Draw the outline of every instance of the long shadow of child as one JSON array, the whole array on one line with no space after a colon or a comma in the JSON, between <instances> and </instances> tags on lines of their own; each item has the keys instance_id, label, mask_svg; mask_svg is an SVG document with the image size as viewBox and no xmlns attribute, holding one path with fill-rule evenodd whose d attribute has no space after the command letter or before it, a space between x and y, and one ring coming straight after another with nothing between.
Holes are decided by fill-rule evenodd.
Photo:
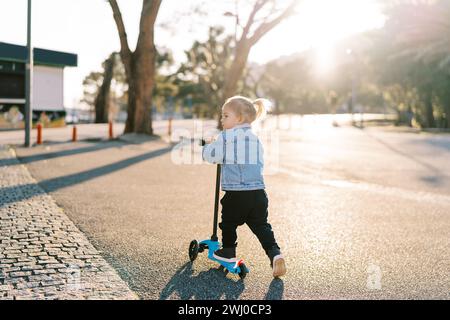
<instances>
[{"instance_id":1,"label":"long shadow of child","mask_svg":"<svg viewBox=\"0 0 450 320\"><path fill-rule=\"evenodd\" d=\"M221 299L232 300L237 300L245 288L245 286L242 280L234 280L225 276L224 272L214 268L207 271L203 271L193 277L192 263L188 262L178 269L175 274L161 292L160 299L164 300L173 298L172 295L176 294L179 299L186 300L190 299L209 300L217 300Z\"/></svg>"},{"instance_id":2,"label":"long shadow of child","mask_svg":"<svg viewBox=\"0 0 450 320\"><path fill-rule=\"evenodd\" d=\"M283 298L284 288L284 284L283 280L279 279L273 279L271 283L265 297L265 300L282 300Z\"/></svg>"}]
</instances>

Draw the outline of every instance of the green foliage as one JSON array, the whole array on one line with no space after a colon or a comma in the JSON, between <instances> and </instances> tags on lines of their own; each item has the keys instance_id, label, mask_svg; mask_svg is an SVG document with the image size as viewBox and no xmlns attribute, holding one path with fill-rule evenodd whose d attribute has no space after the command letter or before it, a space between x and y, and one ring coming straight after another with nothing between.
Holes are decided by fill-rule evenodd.
<instances>
[{"instance_id":1,"label":"green foliage","mask_svg":"<svg viewBox=\"0 0 450 320\"><path fill-rule=\"evenodd\" d=\"M356 100L356 107L363 106L366 112L384 112L388 106L398 113L400 121L410 125L414 123L422 127L436 126L450 128L450 0L417 0L387 1L379 0L385 3L386 24L383 28L367 32L342 40L334 49L334 67L323 74L317 71L317 52L312 49L289 57L280 58L261 66L247 66L238 86L238 93L252 97L263 96L273 100L276 113L325 113L348 110L352 101L352 91ZM174 70L174 62L170 51L159 50L156 61L157 72L154 93L155 103L159 111L163 111L169 99L179 106L191 106L198 117L214 117L223 99L223 93L230 67L236 58L236 43L234 37L226 34L223 27L213 26L208 29L208 38L203 41L194 41L191 48L185 52L187 60ZM102 80L102 72L92 72L84 81L86 102L90 104L94 101L96 91ZM119 60L114 70L114 82L126 84L123 66ZM119 96L126 97L126 86Z\"/></svg>"},{"instance_id":2,"label":"green foliage","mask_svg":"<svg viewBox=\"0 0 450 320\"><path fill-rule=\"evenodd\" d=\"M185 52L187 61L181 65L173 77L174 84L179 88L178 93L176 97L183 100L190 99L194 106L194 110L197 115L201 117L213 117L221 103L226 79L226 75L233 61L234 51L234 37L225 35L223 27L214 26L209 28L208 37L205 41L195 41L190 49ZM239 84L239 91L243 94L250 94L252 89L246 83L247 72Z\"/></svg>"},{"instance_id":3,"label":"green foliage","mask_svg":"<svg viewBox=\"0 0 450 320\"><path fill-rule=\"evenodd\" d=\"M387 21L384 28L354 36L339 43L333 52L335 67L324 75L318 75L315 70L314 59L318 54L312 50L287 58L281 58L267 64L262 79L262 88L267 96L275 101L278 107L277 112L317 113L334 111L336 107L349 105L353 89L356 93L357 105L363 105L365 111L381 112L387 106L396 110L401 121L409 124L414 123L422 127L450 127L450 1L440 0L434 2L424 1L405 1L394 4L390 1L386 8ZM330 92L334 92L334 97L330 100Z\"/></svg>"},{"instance_id":4,"label":"green foliage","mask_svg":"<svg viewBox=\"0 0 450 320\"><path fill-rule=\"evenodd\" d=\"M388 19L379 39L374 43L379 53L377 62L381 66L380 77L381 83L389 88L393 86L402 87L404 99L396 102L399 109L407 105L409 110L414 113L416 122L422 127L438 126L450 128L450 105L449 94L450 84L449 80L450 70L450 2L445 0L439 0L434 2L418 1L406 1L400 4L388 6L386 11ZM389 58L382 61L383 56Z\"/></svg>"},{"instance_id":5,"label":"green foliage","mask_svg":"<svg viewBox=\"0 0 450 320\"><path fill-rule=\"evenodd\" d=\"M174 62L171 51L167 49L157 49L156 62L155 60L157 71L155 77L155 84L153 92L156 106L162 111L165 102L168 97L177 95L179 89L173 81L173 77L170 73L170 69ZM128 85L126 79L126 75L124 66L120 58L120 54L113 53L109 56L114 59L113 76L113 85L111 89L114 97L123 110L126 110ZM103 80L105 64L106 60L102 64L103 71L95 71L86 76L83 82L84 91L82 101L92 107L94 106L95 99L102 84Z\"/></svg>"}]
</instances>

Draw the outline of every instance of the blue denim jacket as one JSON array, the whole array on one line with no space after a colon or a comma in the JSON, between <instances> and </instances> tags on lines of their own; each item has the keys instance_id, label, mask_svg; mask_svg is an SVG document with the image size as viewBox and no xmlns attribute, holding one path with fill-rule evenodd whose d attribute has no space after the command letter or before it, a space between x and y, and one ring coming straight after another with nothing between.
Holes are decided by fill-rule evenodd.
<instances>
[{"instance_id":1,"label":"blue denim jacket","mask_svg":"<svg viewBox=\"0 0 450 320\"><path fill-rule=\"evenodd\" d=\"M263 168L264 164L263 155L263 147L257 136L252 132L250 124L243 124L227 130L222 131L214 142L203 147L203 159L210 163L218 164L222 164L221 175L221 182L222 190L227 191L240 191L265 189L263 174Z\"/></svg>"}]
</instances>

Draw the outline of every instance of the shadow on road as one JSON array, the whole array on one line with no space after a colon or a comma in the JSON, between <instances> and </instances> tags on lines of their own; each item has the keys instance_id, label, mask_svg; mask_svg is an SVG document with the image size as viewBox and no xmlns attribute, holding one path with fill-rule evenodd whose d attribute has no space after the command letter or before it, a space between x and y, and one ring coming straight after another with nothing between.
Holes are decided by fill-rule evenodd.
<instances>
[{"instance_id":1,"label":"shadow on road","mask_svg":"<svg viewBox=\"0 0 450 320\"><path fill-rule=\"evenodd\" d=\"M45 192L51 192L77 184L85 182L126 168L137 163L157 157L171 151L172 146L159 149L103 166L76 173L41 181L38 184L43 188ZM2 201L2 205L20 201L39 195L43 193L42 189L37 187L37 184L28 184L1 188L0 189L0 193L7 195Z\"/></svg>"},{"instance_id":2,"label":"shadow on road","mask_svg":"<svg viewBox=\"0 0 450 320\"><path fill-rule=\"evenodd\" d=\"M265 297L265 300L281 300L283 299L284 289L284 284L283 280L279 279L273 279L269 287L269 289Z\"/></svg>"},{"instance_id":3,"label":"shadow on road","mask_svg":"<svg viewBox=\"0 0 450 320\"><path fill-rule=\"evenodd\" d=\"M151 140L158 140L161 138L158 136L151 136L146 141L138 142L129 142L117 139L106 141L102 141L98 139L89 139L79 140L80 142L87 143L95 143L93 145L52 152L47 152L26 156L17 156L21 163L26 164L38 161L51 159L74 155L82 154L92 152L99 151L112 148L118 148L123 147L130 144L141 144L144 142ZM60 145L65 144L71 144L71 141L45 141L44 146ZM13 165L15 162L11 159L4 159L0 161L0 166L4 166ZM16 149L22 146L15 146Z\"/></svg>"},{"instance_id":4,"label":"shadow on road","mask_svg":"<svg viewBox=\"0 0 450 320\"><path fill-rule=\"evenodd\" d=\"M125 143L118 143L114 141L109 142L95 143L94 145L71 149L52 152L46 152L32 155L28 156L21 156L17 155L17 159L23 164L26 164L38 161L51 159L68 156L86 153L98 151L122 146ZM14 159L2 159L0 162L0 166L7 166L17 164ZM51 146L57 144L66 144L69 142L56 142L52 143L47 143L43 146ZM88 142L87 140L82 142Z\"/></svg>"},{"instance_id":5,"label":"shadow on road","mask_svg":"<svg viewBox=\"0 0 450 320\"><path fill-rule=\"evenodd\" d=\"M223 271L213 268L207 271L203 271L193 277L192 263L188 262L181 267L170 280L160 294L160 299L165 300L170 298L173 294L177 295L179 299L186 300L190 299L207 300L217 300L221 299L232 300L238 300L245 287L243 280L234 280L227 277L226 276Z\"/></svg>"},{"instance_id":6,"label":"shadow on road","mask_svg":"<svg viewBox=\"0 0 450 320\"><path fill-rule=\"evenodd\" d=\"M365 132L367 135L381 144L388 149L410 161L414 162L418 165L424 168L430 172L430 175L420 177L421 180L427 183L432 185L439 186L443 184L445 174L438 168L422 160L391 145L380 138L367 132Z\"/></svg>"},{"instance_id":7,"label":"shadow on road","mask_svg":"<svg viewBox=\"0 0 450 320\"><path fill-rule=\"evenodd\" d=\"M42 153L28 156L18 156L19 162L26 164L37 161L52 159L62 157L75 155L92 152L99 151L116 147L120 147L125 144L120 142L114 141L108 141L104 142L96 143L90 146L58 151ZM86 140L82 142L87 142Z\"/></svg>"}]
</instances>

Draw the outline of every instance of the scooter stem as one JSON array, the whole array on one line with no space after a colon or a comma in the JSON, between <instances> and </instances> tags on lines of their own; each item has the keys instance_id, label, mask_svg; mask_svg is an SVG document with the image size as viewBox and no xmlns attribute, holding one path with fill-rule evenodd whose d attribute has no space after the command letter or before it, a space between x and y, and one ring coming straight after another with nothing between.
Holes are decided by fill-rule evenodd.
<instances>
[{"instance_id":1,"label":"scooter stem","mask_svg":"<svg viewBox=\"0 0 450 320\"><path fill-rule=\"evenodd\" d=\"M219 198L220 194L220 186L221 170L221 166L222 165L218 164L217 165L216 183L215 198L214 215L213 234L211 237L212 242L213 241L218 241L217 233L218 215Z\"/></svg>"}]
</instances>

